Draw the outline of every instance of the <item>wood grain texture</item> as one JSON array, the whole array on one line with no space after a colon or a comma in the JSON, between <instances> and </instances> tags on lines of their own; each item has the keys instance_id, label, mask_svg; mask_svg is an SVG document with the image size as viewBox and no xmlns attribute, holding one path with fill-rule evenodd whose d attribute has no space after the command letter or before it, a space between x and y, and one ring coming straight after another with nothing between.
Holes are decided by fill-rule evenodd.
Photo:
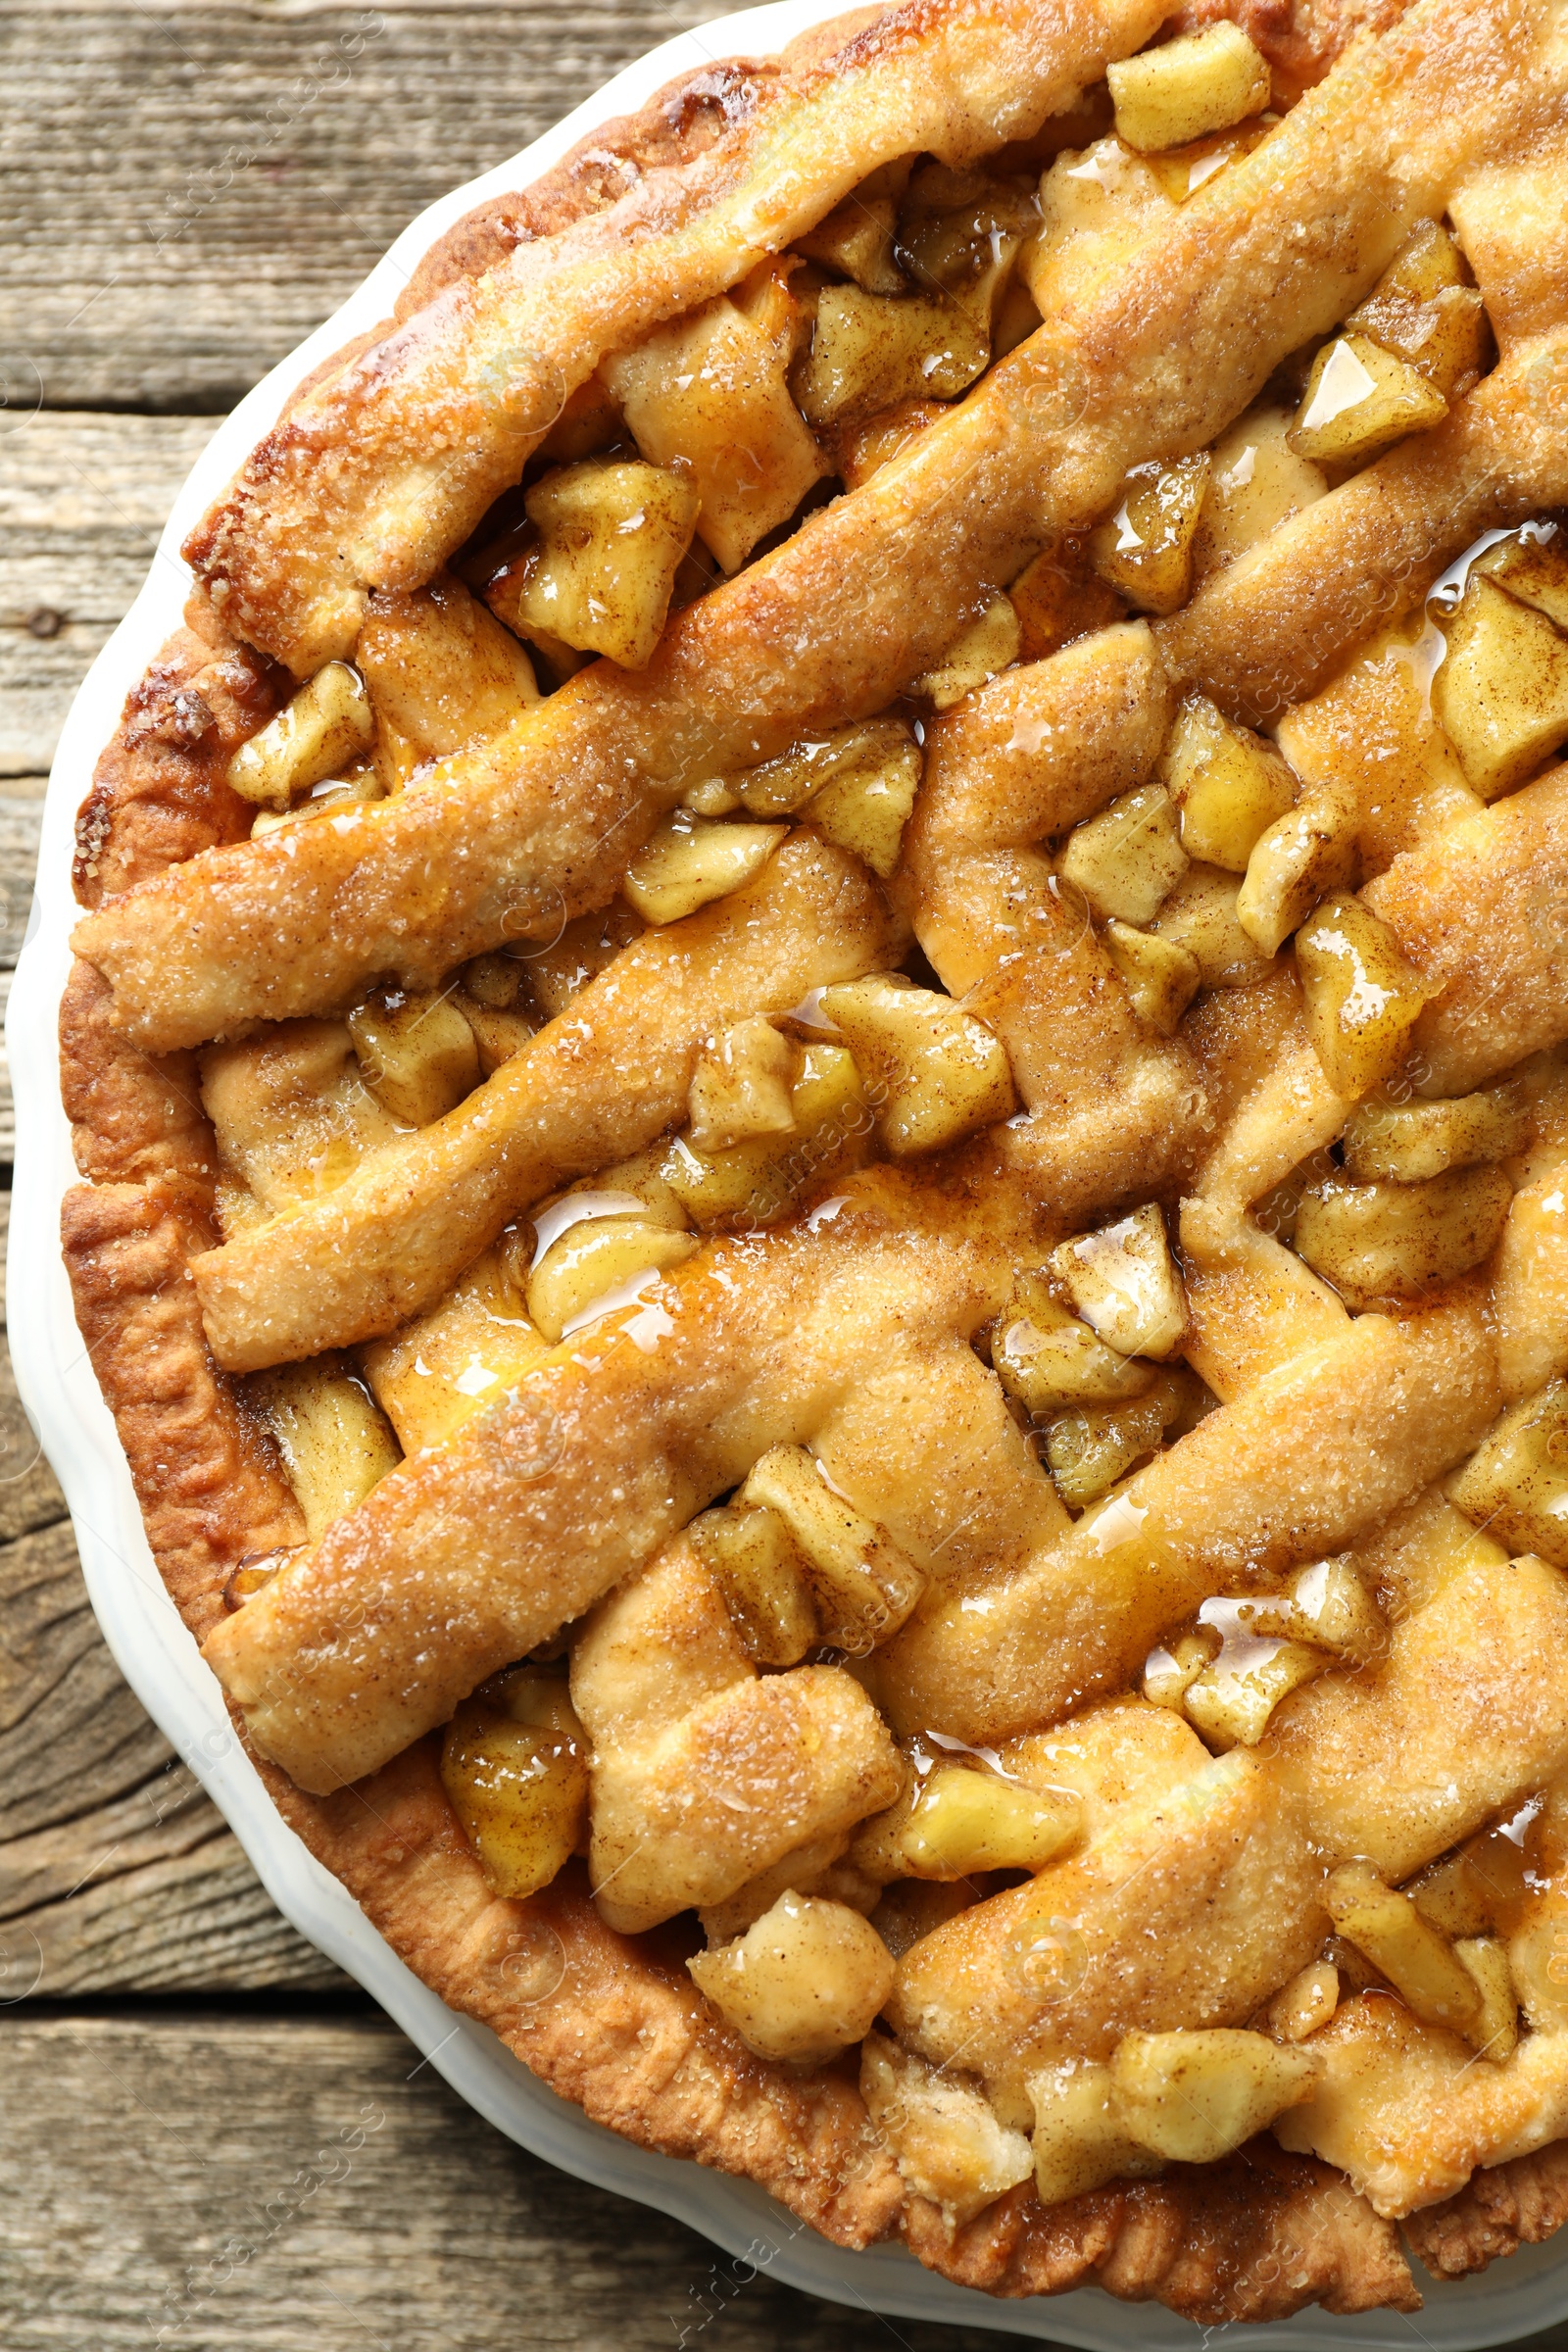
<instances>
[{"instance_id":1,"label":"wood grain texture","mask_svg":"<svg viewBox=\"0 0 1568 2352\"><path fill-rule=\"evenodd\" d=\"M8 1355L0 1359L0 2001L100 1994L119 1990L225 1992L263 1987L338 1988L346 1983L337 1970L284 1923L186 1761L176 1756L120 1675L91 1615L62 1494L19 1409ZM0 1194L0 1251L10 1197Z\"/></svg>"},{"instance_id":2,"label":"wood grain texture","mask_svg":"<svg viewBox=\"0 0 1568 2352\"><path fill-rule=\"evenodd\" d=\"M645 50L717 12L700 0L629 7L621 0L536 1L519 7L369 10L152 9L130 4L58 13L40 8L7 10L2 20L12 119L28 132L10 141L0 178L0 345L7 353L7 406L223 412L347 295L416 213L438 195L516 152Z\"/></svg>"},{"instance_id":3,"label":"wood grain texture","mask_svg":"<svg viewBox=\"0 0 1568 2352\"><path fill-rule=\"evenodd\" d=\"M1018 2340L987 2329L950 2329L808 2302L663 2218L548 2170L478 2121L384 2021L87 2017L31 2020L13 2012L0 2028L10 2113L53 2117L48 2132L9 2131L0 2141L7 2352L162 2346L220 2352L484 2352L572 2346L579 2352L748 2352L790 2343L831 2352L883 2343L914 2352L999 2352Z\"/></svg>"},{"instance_id":4,"label":"wood grain texture","mask_svg":"<svg viewBox=\"0 0 1568 2352\"><path fill-rule=\"evenodd\" d=\"M26 778L48 770L67 707L93 658L137 594L156 556L157 541L175 493L214 430L212 418L38 413L0 432L0 777ZM12 785L13 800L35 800L37 796ZM10 874L10 843L0 845Z\"/></svg>"}]
</instances>

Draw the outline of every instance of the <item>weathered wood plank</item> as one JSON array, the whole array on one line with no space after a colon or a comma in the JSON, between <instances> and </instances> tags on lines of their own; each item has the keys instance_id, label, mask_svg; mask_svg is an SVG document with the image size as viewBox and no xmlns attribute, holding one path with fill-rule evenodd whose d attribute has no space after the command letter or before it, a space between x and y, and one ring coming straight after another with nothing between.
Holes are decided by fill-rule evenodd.
<instances>
[{"instance_id":1,"label":"weathered wood plank","mask_svg":"<svg viewBox=\"0 0 1568 2352\"><path fill-rule=\"evenodd\" d=\"M707 0L534 1L514 7L299 12L223 7L164 11L132 5L5 11L8 99L30 135L11 141L0 172L0 344L8 351L6 406L221 412L338 304L413 217L436 196L518 150L648 47L719 12Z\"/></svg>"},{"instance_id":2,"label":"weathered wood plank","mask_svg":"<svg viewBox=\"0 0 1568 2352\"><path fill-rule=\"evenodd\" d=\"M62 1493L19 1410L8 1357L0 1348L0 2001L107 1992L337 1987L346 1980L281 1919L224 1822L119 1675L89 1609ZM0 1268L11 1196L0 1192Z\"/></svg>"},{"instance_id":3,"label":"weathered wood plank","mask_svg":"<svg viewBox=\"0 0 1568 2352\"><path fill-rule=\"evenodd\" d=\"M68 1521L35 1532L0 1549L0 1997L59 1998L125 1990L168 1992L338 1986L345 1980L280 1918L218 1812L119 1676L87 1604Z\"/></svg>"},{"instance_id":4,"label":"weathered wood plank","mask_svg":"<svg viewBox=\"0 0 1568 2352\"><path fill-rule=\"evenodd\" d=\"M214 429L211 418L56 414L42 410L0 436L0 776L38 775L50 764L66 709L86 669L143 583L174 494Z\"/></svg>"},{"instance_id":5,"label":"weathered wood plank","mask_svg":"<svg viewBox=\"0 0 1568 2352\"><path fill-rule=\"evenodd\" d=\"M0 2214L4 2215L8 2352L183 2345L204 2352L486 2352L503 2344L591 2352L752 2352L796 2343L830 2352L896 2343L909 2352L1002 2352L1018 2341L986 2328L948 2329L808 2301L661 2216L550 2171L482 2124L384 2020L31 2019L15 2014L0 2027L0 2053L13 2116L48 2115L47 2131L9 2131L0 2140Z\"/></svg>"}]
</instances>

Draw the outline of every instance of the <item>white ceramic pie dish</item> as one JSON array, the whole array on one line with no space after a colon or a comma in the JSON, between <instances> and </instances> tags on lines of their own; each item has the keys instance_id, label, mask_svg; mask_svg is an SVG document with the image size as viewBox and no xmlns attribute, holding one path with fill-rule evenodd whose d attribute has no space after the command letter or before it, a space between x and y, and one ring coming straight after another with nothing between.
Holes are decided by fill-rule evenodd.
<instances>
[{"instance_id":1,"label":"white ceramic pie dish","mask_svg":"<svg viewBox=\"0 0 1568 2352\"><path fill-rule=\"evenodd\" d=\"M76 910L69 883L73 821L128 691L178 620L190 582L178 546L307 369L388 312L420 256L459 217L488 196L533 181L598 122L636 110L673 75L723 55L771 53L832 12L818 0L778 0L717 21L655 49L519 156L443 198L416 219L348 302L257 387L216 433L179 493L144 588L83 681L64 729L45 803L38 880L6 1025L19 1129L8 1267L9 1335L22 1400L68 1495L91 1601L115 1658L138 1696L228 1819L273 1900L299 1930L364 1985L473 2108L517 2142L561 2169L676 2217L710 2239L731 2259L716 2266L720 2295L730 2296L758 2271L824 2299L898 2317L979 2326L1102 2352L1174 2352L1207 2333L1154 2306L1127 2306L1095 2289L1020 2303L1000 2302L924 2272L900 2245L852 2254L831 2246L753 2185L637 2148L598 2126L537 2082L489 2031L451 2011L397 1959L349 1895L285 1826L231 1733L220 1691L164 1591L146 1544L126 1463L77 1333L58 1241L60 1200L75 1175L58 1083L56 1028ZM1568 2317L1568 2234L1459 2284L1431 2284L1419 2320L1388 2312L1340 2321L1310 2310L1286 2323L1226 2329L1236 2347L1407 2347L1465 2352L1533 2333ZM694 2333L709 2298L699 2297L671 2326Z\"/></svg>"}]
</instances>

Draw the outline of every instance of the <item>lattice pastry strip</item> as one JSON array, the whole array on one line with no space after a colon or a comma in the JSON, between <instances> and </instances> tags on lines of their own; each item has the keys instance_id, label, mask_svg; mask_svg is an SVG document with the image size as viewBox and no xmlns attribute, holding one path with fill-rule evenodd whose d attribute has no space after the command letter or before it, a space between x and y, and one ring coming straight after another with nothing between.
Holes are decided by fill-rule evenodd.
<instances>
[{"instance_id":1,"label":"lattice pastry strip","mask_svg":"<svg viewBox=\"0 0 1568 2352\"><path fill-rule=\"evenodd\" d=\"M572 1003L445 1119L388 1143L332 1191L203 1259L195 1271L211 1341L220 1361L241 1370L380 1336L432 1303L508 1221L563 1180L627 1158L663 1133L684 1107L701 1041L745 1014L788 1011L811 990L897 962L900 936L855 861L804 832L778 850L750 888L630 944Z\"/></svg>"}]
</instances>

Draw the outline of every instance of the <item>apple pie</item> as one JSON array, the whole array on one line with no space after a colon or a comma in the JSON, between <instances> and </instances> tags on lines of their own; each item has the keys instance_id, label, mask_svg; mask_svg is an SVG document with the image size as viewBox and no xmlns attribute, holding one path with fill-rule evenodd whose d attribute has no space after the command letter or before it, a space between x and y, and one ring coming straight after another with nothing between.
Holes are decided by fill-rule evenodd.
<instances>
[{"instance_id":1,"label":"apple pie","mask_svg":"<svg viewBox=\"0 0 1568 2352\"><path fill-rule=\"evenodd\" d=\"M909 0L688 77L441 240L384 323L310 376L190 537L187 619L131 695L80 814L63 1076L81 1176L63 1212L76 1310L168 1582L282 1812L425 1982L603 2124L755 2181L842 2246L896 2235L947 2277L1010 2297L1092 2283L1211 2323L1420 2304L1409 2262L1457 2278L1568 2219L1568 21L1541 0Z\"/></svg>"}]
</instances>

